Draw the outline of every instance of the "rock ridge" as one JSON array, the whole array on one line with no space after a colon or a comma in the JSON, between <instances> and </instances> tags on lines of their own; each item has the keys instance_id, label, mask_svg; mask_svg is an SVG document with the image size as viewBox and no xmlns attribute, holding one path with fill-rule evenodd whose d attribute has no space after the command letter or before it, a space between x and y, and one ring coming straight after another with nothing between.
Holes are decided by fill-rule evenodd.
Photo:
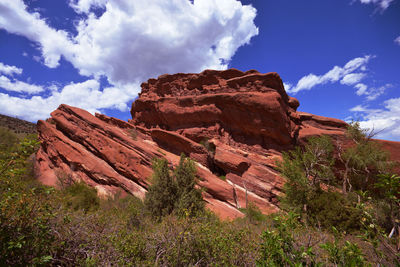
<instances>
[{"instance_id":1,"label":"rock ridge","mask_svg":"<svg viewBox=\"0 0 400 267\"><path fill-rule=\"evenodd\" d=\"M284 180L276 170L276 161L281 159L281 153L305 142L306 138L317 135L326 134L335 139L345 141L345 131L347 124L343 121L297 111L299 104L298 100L287 95L284 89L282 80L277 73L260 73L254 70L244 72L234 69L224 71L206 70L198 74L184 74L162 75L156 79L150 79L142 85L142 91L131 109L132 119L127 122L101 114L93 115L84 110L66 105L62 105L52 113L50 119L38 122L38 131L41 145L36 157L35 169L40 181L55 186L60 175L67 175L76 180L81 180L98 190L99 195L112 196L118 193L134 195L142 199L150 183L152 158L166 158L171 165L178 165L180 153L184 153L196 162L200 186L204 188L203 194L207 207L223 218L234 218L244 216L240 209L245 207L251 201L267 214L279 211L278 198L282 193Z\"/></svg>"}]
</instances>

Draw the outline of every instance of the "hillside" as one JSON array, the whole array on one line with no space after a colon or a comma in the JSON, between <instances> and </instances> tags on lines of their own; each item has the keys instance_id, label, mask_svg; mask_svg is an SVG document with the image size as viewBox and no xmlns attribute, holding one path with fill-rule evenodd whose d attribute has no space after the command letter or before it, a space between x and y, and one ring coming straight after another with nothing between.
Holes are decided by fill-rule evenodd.
<instances>
[{"instance_id":1,"label":"hillside","mask_svg":"<svg viewBox=\"0 0 400 267\"><path fill-rule=\"evenodd\" d=\"M23 120L16 118L15 118L0 114L0 127L7 129L15 133L16 134L20 137L27 136L25 135L36 133L36 124Z\"/></svg>"}]
</instances>

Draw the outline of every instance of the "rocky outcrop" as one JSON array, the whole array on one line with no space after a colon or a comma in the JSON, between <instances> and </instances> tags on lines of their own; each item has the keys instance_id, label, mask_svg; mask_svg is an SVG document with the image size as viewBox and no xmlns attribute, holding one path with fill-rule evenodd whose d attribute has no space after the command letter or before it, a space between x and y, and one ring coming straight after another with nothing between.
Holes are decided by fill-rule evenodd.
<instances>
[{"instance_id":1,"label":"rocky outcrop","mask_svg":"<svg viewBox=\"0 0 400 267\"><path fill-rule=\"evenodd\" d=\"M67 176L77 180L82 180L97 189L100 195L111 196L118 192L132 194L140 198L144 197L152 173L151 164L153 158L161 157L167 159L172 166L178 164L180 154L184 153L196 161L200 186L204 188L203 196L209 208L224 218L235 218L243 215L239 208L245 207L250 200L265 213L278 211L278 198L285 180L277 174L275 163L281 158L281 152L292 148L314 135L327 134L338 139L345 139L346 122L296 111L300 102L286 94L280 77L275 73L262 74L254 70L245 72L232 69L224 71L207 70L199 74L186 74L164 75L142 84L142 91L137 99L132 105L132 119L127 122L99 114L94 116L83 110L65 105L61 105L48 120L38 122L38 131L42 144L37 154L36 169L40 180L45 184L56 185L60 176Z\"/></svg>"}]
</instances>

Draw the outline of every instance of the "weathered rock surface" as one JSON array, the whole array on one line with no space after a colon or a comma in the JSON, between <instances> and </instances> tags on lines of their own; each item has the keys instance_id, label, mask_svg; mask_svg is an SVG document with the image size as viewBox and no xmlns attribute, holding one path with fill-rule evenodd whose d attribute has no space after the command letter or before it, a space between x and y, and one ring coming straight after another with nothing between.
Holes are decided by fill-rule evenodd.
<instances>
[{"instance_id":1,"label":"weathered rock surface","mask_svg":"<svg viewBox=\"0 0 400 267\"><path fill-rule=\"evenodd\" d=\"M300 102L286 94L280 77L275 73L261 74L254 70L245 72L231 69L224 71L207 70L199 74L186 74L164 75L142 84L142 91L138 98L132 105L132 119L127 122L99 114L94 116L83 110L65 105L61 105L48 120L38 122L38 131L42 144L37 154L36 170L40 180L45 184L57 185L58 177L68 175L76 180L81 180L96 188L101 195L111 196L118 192L130 193L143 199L152 173L151 162L154 157L164 157L173 165L179 164L179 154L184 153L196 161L200 186L206 189L203 195L208 207L223 218L235 218L243 215L239 208L244 207L250 201L254 203L265 213L278 211L277 198L281 193L284 179L277 174L275 163L281 156L281 152L303 143L309 136L327 134L337 139L345 140L346 123L336 119L327 118L296 111Z\"/></svg>"}]
</instances>

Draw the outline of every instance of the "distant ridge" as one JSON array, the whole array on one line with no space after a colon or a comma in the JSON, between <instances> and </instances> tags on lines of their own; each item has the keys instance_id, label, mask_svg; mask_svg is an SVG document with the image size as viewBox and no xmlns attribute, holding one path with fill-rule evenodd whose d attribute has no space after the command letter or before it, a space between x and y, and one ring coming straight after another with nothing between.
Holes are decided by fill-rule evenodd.
<instances>
[{"instance_id":1,"label":"distant ridge","mask_svg":"<svg viewBox=\"0 0 400 267\"><path fill-rule=\"evenodd\" d=\"M0 127L2 127L10 130L19 135L23 135L32 134L37 132L36 128L36 124L23 120L16 118L15 118L0 114Z\"/></svg>"}]
</instances>

